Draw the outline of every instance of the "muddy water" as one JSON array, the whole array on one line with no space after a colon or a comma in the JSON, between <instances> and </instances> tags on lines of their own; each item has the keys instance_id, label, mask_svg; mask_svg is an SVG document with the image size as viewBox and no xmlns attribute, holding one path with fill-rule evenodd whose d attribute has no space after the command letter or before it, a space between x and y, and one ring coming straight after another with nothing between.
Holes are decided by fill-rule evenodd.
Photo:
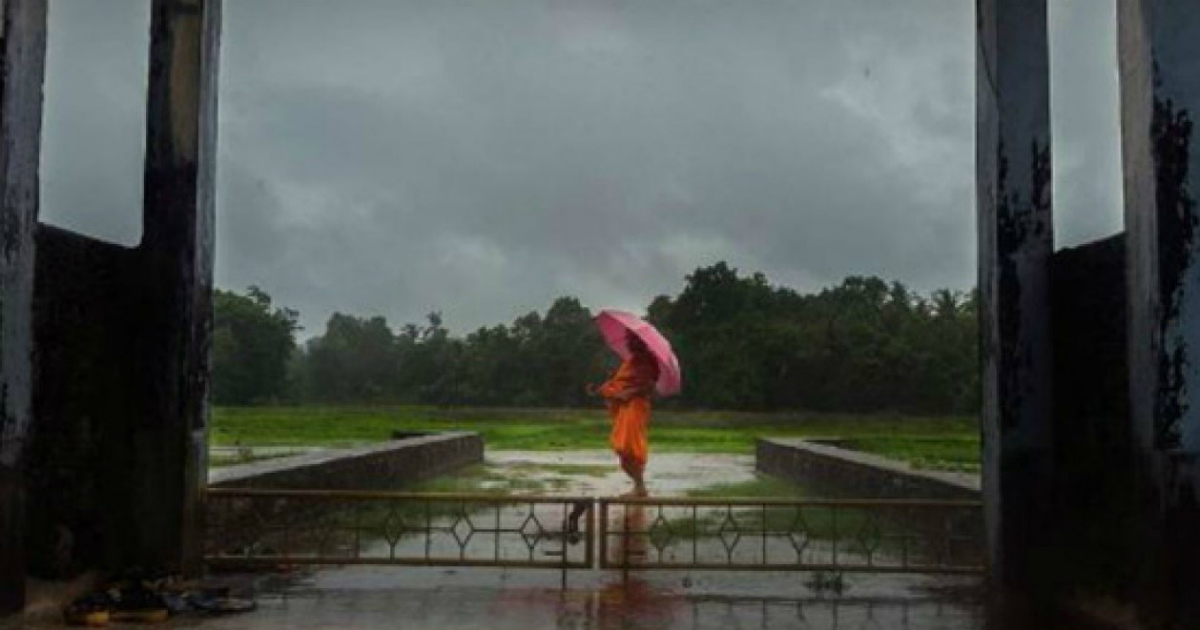
<instances>
[{"instance_id":1,"label":"muddy water","mask_svg":"<svg viewBox=\"0 0 1200 630\"><path fill-rule=\"evenodd\" d=\"M846 575L842 592L833 592L807 573L762 573L580 570L563 574L556 570L346 566L301 572L288 576L241 576L234 579L256 588L261 608L251 615L203 621L204 628L317 628L443 630L537 629L594 630L774 628L959 630L985 627L975 579L916 576ZM607 452L489 452L485 465L453 482L442 480L433 484L435 490L502 492L512 491L565 496L610 496L629 491L629 482L617 469L614 458ZM671 453L653 455L647 474L652 495L677 496L711 487L754 482L756 477L751 456Z\"/></svg>"}]
</instances>

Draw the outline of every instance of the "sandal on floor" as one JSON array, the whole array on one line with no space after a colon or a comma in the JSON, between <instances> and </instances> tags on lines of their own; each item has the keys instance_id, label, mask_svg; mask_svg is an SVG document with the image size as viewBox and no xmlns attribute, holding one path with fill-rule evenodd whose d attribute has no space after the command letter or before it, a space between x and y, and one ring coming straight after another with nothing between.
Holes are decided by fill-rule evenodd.
<instances>
[{"instance_id":1,"label":"sandal on floor","mask_svg":"<svg viewBox=\"0 0 1200 630\"><path fill-rule=\"evenodd\" d=\"M74 626L99 627L106 627L110 621L110 614L108 610L86 611L81 611L69 609L64 613L65 622L69 625Z\"/></svg>"},{"instance_id":2,"label":"sandal on floor","mask_svg":"<svg viewBox=\"0 0 1200 630\"><path fill-rule=\"evenodd\" d=\"M64 611L64 620L69 625L76 626L99 627L107 626L110 620L111 600L106 593L94 593L74 600Z\"/></svg>"},{"instance_id":3,"label":"sandal on floor","mask_svg":"<svg viewBox=\"0 0 1200 630\"><path fill-rule=\"evenodd\" d=\"M118 590L115 603L111 611L110 616L113 621L122 621L148 623L158 623L166 621L170 614L169 607L161 594L139 586Z\"/></svg>"}]
</instances>

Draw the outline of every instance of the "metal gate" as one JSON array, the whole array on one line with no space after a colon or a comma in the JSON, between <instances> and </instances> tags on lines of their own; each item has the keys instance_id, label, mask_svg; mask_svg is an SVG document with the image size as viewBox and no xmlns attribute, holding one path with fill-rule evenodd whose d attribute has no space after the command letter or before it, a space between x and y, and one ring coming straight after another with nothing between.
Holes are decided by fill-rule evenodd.
<instances>
[{"instance_id":1,"label":"metal gate","mask_svg":"<svg viewBox=\"0 0 1200 630\"><path fill-rule=\"evenodd\" d=\"M896 500L689 499L621 499L600 499L600 568L762 571L816 571L894 573L981 573L984 564L982 506L979 502Z\"/></svg>"},{"instance_id":2,"label":"metal gate","mask_svg":"<svg viewBox=\"0 0 1200 630\"><path fill-rule=\"evenodd\" d=\"M968 501L618 498L243 489L210 489L207 493L208 518L205 556L211 566L347 565L356 564L493 567L568 569L887 572L898 573L975 573L984 569L982 504Z\"/></svg>"},{"instance_id":3,"label":"metal gate","mask_svg":"<svg viewBox=\"0 0 1200 630\"><path fill-rule=\"evenodd\" d=\"M212 566L239 566L299 564L369 564L583 569L594 567L595 523L593 498L460 494L431 494L384 492L236 489L208 489L205 559Z\"/></svg>"}]
</instances>

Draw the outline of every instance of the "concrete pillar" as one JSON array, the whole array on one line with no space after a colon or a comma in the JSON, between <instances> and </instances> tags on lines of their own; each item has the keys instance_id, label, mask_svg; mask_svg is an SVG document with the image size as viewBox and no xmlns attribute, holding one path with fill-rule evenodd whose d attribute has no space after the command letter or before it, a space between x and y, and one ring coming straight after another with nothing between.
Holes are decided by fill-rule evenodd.
<instances>
[{"instance_id":1,"label":"concrete pillar","mask_svg":"<svg viewBox=\"0 0 1200 630\"><path fill-rule=\"evenodd\" d=\"M1140 502L1145 565L1142 583L1169 615L1200 619L1200 603L1194 595L1200 587L1200 255L1200 207L1200 145L1195 138L1194 121L1200 110L1200 0L1120 0L1118 15L1125 209L1128 240L1130 392L1131 419Z\"/></svg>"},{"instance_id":2,"label":"concrete pillar","mask_svg":"<svg viewBox=\"0 0 1200 630\"><path fill-rule=\"evenodd\" d=\"M136 525L145 562L192 570L199 565L203 490L206 482L207 436L212 296L218 57L221 21L221 0L154 0L152 10L144 199L143 304L147 318L142 349L146 396L145 424L136 444L133 489L145 511Z\"/></svg>"},{"instance_id":3,"label":"concrete pillar","mask_svg":"<svg viewBox=\"0 0 1200 630\"><path fill-rule=\"evenodd\" d=\"M40 145L46 26L46 0L0 0L0 203L0 615L23 608L25 575L24 454L31 421L31 380L32 324L31 314L34 262L34 231L38 214Z\"/></svg>"},{"instance_id":4,"label":"concrete pillar","mask_svg":"<svg viewBox=\"0 0 1200 630\"><path fill-rule=\"evenodd\" d=\"M1032 593L1045 573L1038 568L1051 546L1047 539L1052 473L1052 353L1050 341L1050 262L1052 247L1048 41L1046 0L977 0L977 172L979 284L981 303L981 334L983 473L991 577L1004 594Z\"/></svg>"}]
</instances>

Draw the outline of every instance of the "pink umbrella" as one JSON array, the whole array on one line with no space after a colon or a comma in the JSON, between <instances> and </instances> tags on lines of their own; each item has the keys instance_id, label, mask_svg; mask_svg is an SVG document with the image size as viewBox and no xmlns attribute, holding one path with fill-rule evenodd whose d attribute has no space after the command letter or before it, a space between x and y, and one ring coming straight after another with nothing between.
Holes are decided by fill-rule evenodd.
<instances>
[{"instance_id":1,"label":"pink umbrella","mask_svg":"<svg viewBox=\"0 0 1200 630\"><path fill-rule=\"evenodd\" d=\"M659 377L656 384L656 390L659 396L669 396L680 392L682 382L680 366L668 340L652 325L629 313L617 310L602 310L595 318L596 323L610 348L623 359L630 358L630 351L626 344L626 332L631 331L641 339L657 360L659 367Z\"/></svg>"}]
</instances>

